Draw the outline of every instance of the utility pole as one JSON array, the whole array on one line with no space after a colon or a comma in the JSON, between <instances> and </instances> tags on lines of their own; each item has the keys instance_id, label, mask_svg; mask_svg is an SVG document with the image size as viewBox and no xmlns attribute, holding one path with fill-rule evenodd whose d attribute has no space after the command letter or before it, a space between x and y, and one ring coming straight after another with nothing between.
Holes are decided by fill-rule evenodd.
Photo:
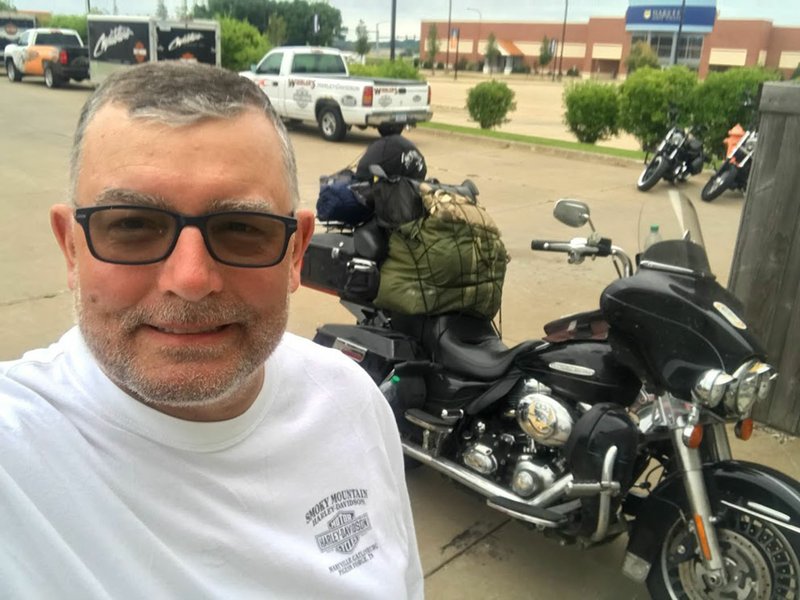
<instances>
[{"instance_id":1,"label":"utility pole","mask_svg":"<svg viewBox=\"0 0 800 600\"><path fill-rule=\"evenodd\" d=\"M562 32L560 44L560 50L558 70L558 75L560 79L562 75L562 69L563 57L565 41L565 36L567 20L568 6L568 0L565 0L565 7L563 23L562 28Z\"/></svg>"},{"instance_id":2,"label":"utility pole","mask_svg":"<svg viewBox=\"0 0 800 600\"><path fill-rule=\"evenodd\" d=\"M392 0L391 21L391 28L390 51L390 60L393 61L395 60L395 48L396 26L396 0Z\"/></svg>"},{"instance_id":3,"label":"utility pole","mask_svg":"<svg viewBox=\"0 0 800 600\"><path fill-rule=\"evenodd\" d=\"M450 41L451 36L452 16L452 0L449 0L448 24L447 31L447 46L446 53L445 72L448 72L449 68Z\"/></svg>"},{"instance_id":4,"label":"utility pole","mask_svg":"<svg viewBox=\"0 0 800 600\"><path fill-rule=\"evenodd\" d=\"M684 19L686 0L682 0L680 16L678 28L674 41L671 53L670 62L671 65L677 65L677 52L680 41Z\"/></svg>"}]
</instances>

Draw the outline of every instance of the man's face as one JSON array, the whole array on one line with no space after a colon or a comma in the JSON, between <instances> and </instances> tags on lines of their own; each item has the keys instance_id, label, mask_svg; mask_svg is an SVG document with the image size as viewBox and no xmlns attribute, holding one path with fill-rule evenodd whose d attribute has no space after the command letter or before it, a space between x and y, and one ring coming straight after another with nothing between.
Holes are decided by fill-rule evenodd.
<instances>
[{"instance_id":1,"label":"man's face","mask_svg":"<svg viewBox=\"0 0 800 600\"><path fill-rule=\"evenodd\" d=\"M200 231L194 227L184 228L171 255L156 264L131 266L100 262L90 254L83 232L74 221L71 208L60 204L52 210L52 225L67 259L70 286L75 293L79 324L85 338L104 371L124 390L164 411L181 415L184 408L198 418L228 418L247 408L260 384L263 361L276 346L287 324L288 295L298 287L300 262L313 228L313 215L308 211L298 212L298 228L281 263L268 268L245 268L222 265L209 255ZM292 208L277 134L267 118L252 109L233 119L205 120L189 126L173 127L151 121L129 119L125 109L113 105L102 108L86 130L76 197L78 206L118 203L158 203L162 208L188 215L246 208L288 216ZM225 409L213 411L220 400L228 403Z\"/></svg>"}]
</instances>

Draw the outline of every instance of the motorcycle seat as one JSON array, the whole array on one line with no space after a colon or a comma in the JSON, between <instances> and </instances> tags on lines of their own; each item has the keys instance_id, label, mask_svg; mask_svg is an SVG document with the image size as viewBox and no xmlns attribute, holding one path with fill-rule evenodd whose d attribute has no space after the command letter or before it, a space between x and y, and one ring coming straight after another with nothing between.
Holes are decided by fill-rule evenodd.
<instances>
[{"instance_id":1,"label":"motorcycle seat","mask_svg":"<svg viewBox=\"0 0 800 600\"><path fill-rule=\"evenodd\" d=\"M447 370L474 380L485 381L494 381L499 379L510 370L517 355L543 342L539 340L529 340L510 348L503 343L490 319L460 314L447 314L425 318L422 322L417 321L415 335L429 356Z\"/></svg>"}]
</instances>

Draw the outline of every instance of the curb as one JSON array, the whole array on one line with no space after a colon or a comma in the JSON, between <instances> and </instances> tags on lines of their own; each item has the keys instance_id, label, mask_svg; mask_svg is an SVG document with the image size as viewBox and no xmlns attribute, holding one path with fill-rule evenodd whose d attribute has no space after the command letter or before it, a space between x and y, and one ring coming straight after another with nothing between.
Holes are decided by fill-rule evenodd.
<instances>
[{"instance_id":1,"label":"curb","mask_svg":"<svg viewBox=\"0 0 800 600\"><path fill-rule=\"evenodd\" d=\"M447 131L422 127L416 127L415 131L438 137L455 137L467 140L480 140L481 145L489 145L500 149L511 148L530 151L536 153L570 159L622 167L640 169L643 163L636 159L613 156L563 148L540 145L535 143L507 140L502 140L474 135L468 133Z\"/></svg>"}]
</instances>

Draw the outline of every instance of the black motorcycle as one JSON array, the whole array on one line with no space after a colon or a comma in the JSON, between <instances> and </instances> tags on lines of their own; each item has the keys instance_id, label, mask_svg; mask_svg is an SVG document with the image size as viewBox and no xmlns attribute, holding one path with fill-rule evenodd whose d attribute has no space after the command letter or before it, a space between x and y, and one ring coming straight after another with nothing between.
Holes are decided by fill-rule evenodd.
<instances>
[{"instance_id":1,"label":"black motorcycle","mask_svg":"<svg viewBox=\"0 0 800 600\"><path fill-rule=\"evenodd\" d=\"M641 191L646 191L650 189L662 178L672 183L685 181L690 175L695 175L701 172L705 161L702 142L689 131L678 126L674 126L668 132L657 147L654 156L646 165L637 182L637 188Z\"/></svg>"},{"instance_id":2,"label":"black motorcycle","mask_svg":"<svg viewBox=\"0 0 800 600\"><path fill-rule=\"evenodd\" d=\"M670 191L679 225L673 238L653 244L640 255L637 269L624 251L596 233L566 241L532 241L532 250L566 253L571 264L589 257L611 257L622 276L602 291L599 309L560 319L545 325L546 337L506 348L490 320L461 314L418 316L390 314L357 297L372 288L377 271L374 259L381 246L373 226L315 235L304 266L303 283L336 292L357 319L357 324L328 324L319 328L314 341L341 350L360 364L384 390L396 417L407 459L430 467L486 497L488 506L565 541L592 546L627 532L629 538L623 573L647 585L654 598L797 598L800 569L800 483L764 466L732 460L726 423L735 423L736 436L747 440L752 430L752 405L768 396L776 374L765 358L765 352L741 319L741 304L712 276L693 207L685 196ZM564 199L555 205L555 217L569 226L592 225L586 203Z\"/></svg>"},{"instance_id":3,"label":"black motorcycle","mask_svg":"<svg viewBox=\"0 0 800 600\"><path fill-rule=\"evenodd\" d=\"M746 190L747 184L757 145L758 133L753 126L744 132L739 125L728 131L729 137L725 139L729 146L725 159L719 168L702 189L701 199L708 202L712 201L728 189L735 189Z\"/></svg>"}]
</instances>

